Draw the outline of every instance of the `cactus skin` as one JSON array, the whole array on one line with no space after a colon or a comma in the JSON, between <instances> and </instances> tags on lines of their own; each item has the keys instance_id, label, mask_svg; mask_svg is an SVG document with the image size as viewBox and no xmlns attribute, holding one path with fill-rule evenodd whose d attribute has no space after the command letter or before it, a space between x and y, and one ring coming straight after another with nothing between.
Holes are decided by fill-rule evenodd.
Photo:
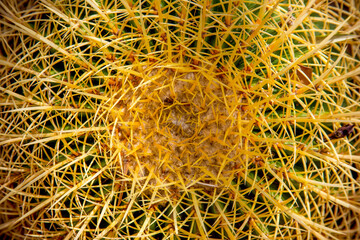
<instances>
[{"instance_id":1,"label":"cactus skin","mask_svg":"<svg viewBox=\"0 0 360 240\"><path fill-rule=\"evenodd\" d=\"M229 1L171 1L47 0L15 2L9 0L0 3L0 100L0 235L12 239L124 239L360 239L359 145L360 99L359 89L360 81L360 3L355 1ZM354 127L345 134L332 137L347 124Z\"/></svg>"}]
</instances>

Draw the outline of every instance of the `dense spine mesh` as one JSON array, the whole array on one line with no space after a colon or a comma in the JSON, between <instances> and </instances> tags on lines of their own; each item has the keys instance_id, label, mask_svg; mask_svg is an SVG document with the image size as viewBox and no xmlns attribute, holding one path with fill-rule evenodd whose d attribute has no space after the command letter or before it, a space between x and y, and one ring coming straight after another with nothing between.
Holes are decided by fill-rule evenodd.
<instances>
[{"instance_id":1,"label":"dense spine mesh","mask_svg":"<svg viewBox=\"0 0 360 240\"><path fill-rule=\"evenodd\" d=\"M359 148L360 96L359 92L360 76L360 7L357 1L230 1L182 1L71 0L9 1L0 2L0 235L17 239L90 239L360 239Z\"/></svg>"}]
</instances>

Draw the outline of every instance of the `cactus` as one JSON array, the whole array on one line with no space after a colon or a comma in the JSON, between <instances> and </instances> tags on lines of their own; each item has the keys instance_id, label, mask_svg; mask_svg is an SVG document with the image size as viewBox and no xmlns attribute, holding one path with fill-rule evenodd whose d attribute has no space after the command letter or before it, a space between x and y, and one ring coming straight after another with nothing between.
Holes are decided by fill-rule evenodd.
<instances>
[{"instance_id":1,"label":"cactus","mask_svg":"<svg viewBox=\"0 0 360 240\"><path fill-rule=\"evenodd\" d=\"M359 139L360 107L360 1L294 0L277 1L273 0L206 0L202 1L166 0L133 1L129 0L46 0L12 1L0 1L0 109L0 235L10 239L360 239L360 233Z\"/></svg>"}]
</instances>

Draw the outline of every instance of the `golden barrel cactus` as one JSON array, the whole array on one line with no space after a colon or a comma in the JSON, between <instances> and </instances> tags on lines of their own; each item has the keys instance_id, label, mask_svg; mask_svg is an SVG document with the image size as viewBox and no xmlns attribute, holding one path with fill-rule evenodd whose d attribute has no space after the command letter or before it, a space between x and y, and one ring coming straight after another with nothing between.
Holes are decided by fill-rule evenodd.
<instances>
[{"instance_id":1,"label":"golden barrel cactus","mask_svg":"<svg viewBox=\"0 0 360 240\"><path fill-rule=\"evenodd\" d=\"M287 239L360 239L360 130L360 2L356 0L210 0L196 1L174 0L43 0L17 1L5 0L0 2L0 236L9 239Z\"/></svg>"}]
</instances>

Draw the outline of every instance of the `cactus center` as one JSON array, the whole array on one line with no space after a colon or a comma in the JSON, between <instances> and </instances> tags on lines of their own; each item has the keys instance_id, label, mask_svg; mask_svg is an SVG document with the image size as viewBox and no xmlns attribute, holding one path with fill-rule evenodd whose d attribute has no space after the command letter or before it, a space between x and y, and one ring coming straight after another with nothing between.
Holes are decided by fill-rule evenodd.
<instances>
[{"instance_id":1,"label":"cactus center","mask_svg":"<svg viewBox=\"0 0 360 240\"><path fill-rule=\"evenodd\" d=\"M183 189L194 188L217 188L229 183L235 171L234 167L240 162L244 154L244 134L242 134L244 114L240 107L244 100L240 97L235 87L228 83L225 77L221 77L204 69L200 71L183 71L175 69L156 69L149 70L145 68L141 78L124 80L123 85L118 94L116 120L117 134L113 139L121 149L123 174L134 176L141 181L147 181L149 186Z\"/></svg>"}]
</instances>

